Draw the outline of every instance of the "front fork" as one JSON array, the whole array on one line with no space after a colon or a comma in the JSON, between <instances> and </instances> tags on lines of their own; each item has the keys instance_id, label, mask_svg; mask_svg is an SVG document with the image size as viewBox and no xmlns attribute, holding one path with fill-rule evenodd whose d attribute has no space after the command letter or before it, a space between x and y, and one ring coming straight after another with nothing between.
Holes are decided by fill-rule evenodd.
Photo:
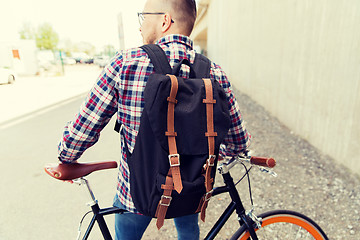
<instances>
[{"instance_id":1,"label":"front fork","mask_svg":"<svg viewBox=\"0 0 360 240\"><path fill-rule=\"evenodd\" d=\"M228 188L232 201L236 203L236 210L238 217L238 218L240 225L246 224L245 225L250 234L252 240L258 240L254 227L256 225L259 229L261 226L261 219L257 218L253 213L253 209L248 212L246 215L245 210L245 209L242 203L239 195L236 189L236 187L234 183L232 178L229 173L224 173L226 174L223 174L224 181Z\"/></svg>"},{"instance_id":2,"label":"front fork","mask_svg":"<svg viewBox=\"0 0 360 240\"><path fill-rule=\"evenodd\" d=\"M251 217L247 215L243 214L242 215L238 217L238 219L241 225L245 225L249 233L252 240L258 240L258 238L255 231L256 228L260 228L258 226L259 223L255 221L253 221ZM261 227L261 222L260 225ZM254 226L256 225L257 227Z\"/></svg>"}]
</instances>

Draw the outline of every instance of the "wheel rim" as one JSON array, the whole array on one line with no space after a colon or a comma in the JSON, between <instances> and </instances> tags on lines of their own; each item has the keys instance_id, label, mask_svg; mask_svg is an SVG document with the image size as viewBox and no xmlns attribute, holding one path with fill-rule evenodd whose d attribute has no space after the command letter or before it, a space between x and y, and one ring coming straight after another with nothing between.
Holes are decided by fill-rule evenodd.
<instances>
[{"instance_id":1,"label":"wheel rim","mask_svg":"<svg viewBox=\"0 0 360 240\"><path fill-rule=\"evenodd\" d=\"M300 239L310 239L321 240L325 239L317 228L313 224L306 220L302 218L292 215L284 214L280 214L282 215L271 216L263 218L262 228L256 229L259 240L266 239L293 239L291 240ZM244 240L249 239L250 235L249 232L245 232L237 239Z\"/></svg>"}]
</instances>

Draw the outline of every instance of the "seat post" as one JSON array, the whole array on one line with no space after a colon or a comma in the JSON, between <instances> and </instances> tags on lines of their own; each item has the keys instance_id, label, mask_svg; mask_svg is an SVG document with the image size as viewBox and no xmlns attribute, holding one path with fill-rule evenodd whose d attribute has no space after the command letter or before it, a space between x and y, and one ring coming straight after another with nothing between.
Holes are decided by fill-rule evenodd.
<instances>
[{"instance_id":1,"label":"seat post","mask_svg":"<svg viewBox=\"0 0 360 240\"><path fill-rule=\"evenodd\" d=\"M97 204L98 203L97 199L96 199L94 194L87 179L83 177L81 177L82 184L83 183L85 184L90 195L92 201L89 203L87 203L91 206L93 206Z\"/></svg>"}]
</instances>

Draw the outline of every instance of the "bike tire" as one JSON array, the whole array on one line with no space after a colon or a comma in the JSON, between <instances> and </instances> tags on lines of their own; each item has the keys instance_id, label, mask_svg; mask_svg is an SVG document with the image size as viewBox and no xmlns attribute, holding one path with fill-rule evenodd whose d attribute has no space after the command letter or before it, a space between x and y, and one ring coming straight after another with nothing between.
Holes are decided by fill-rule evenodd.
<instances>
[{"instance_id":1,"label":"bike tire","mask_svg":"<svg viewBox=\"0 0 360 240\"><path fill-rule=\"evenodd\" d=\"M276 210L263 213L258 216L262 218L262 224L260 229L256 228L255 230L259 240L278 239L290 239L292 240L299 239L328 240L328 238L324 232L313 220L308 217L304 215L294 211L284 210ZM250 235L245 226L243 225L238 229L232 237L231 240L245 240L250 239Z\"/></svg>"}]
</instances>

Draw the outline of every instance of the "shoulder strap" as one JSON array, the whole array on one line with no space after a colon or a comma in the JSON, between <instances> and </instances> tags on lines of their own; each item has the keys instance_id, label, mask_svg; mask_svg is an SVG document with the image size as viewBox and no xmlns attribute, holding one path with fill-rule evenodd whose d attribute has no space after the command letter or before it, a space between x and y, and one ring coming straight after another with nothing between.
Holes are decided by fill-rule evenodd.
<instances>
[{"instance_id":1,"label":"shoulder strap","mask_svg":"<svg viewBox=\"0 0 360 240\"><path fill-rule=\"evenodd\" d=\"M171 74L172 70L167 57L165 53L162 48L158 45L154 44L147 44L149 45L144 45L139 48L141 48L147 53L153 64L156 72L158 73L167 74ZM211 63L209 59L201 54L196 53L196 54L193 66L197 78L209 78L210 76L210 71Z\"/></svg>"},{"instance_id":2,"label":"shoulder strap","mask_svg":"<svg viewBox=\"0 0 360 240\"><path fill-rule=\"evenodd\" d=\"M154 44L147 44L149 45L144 45L139 48L141 48L147 53L154 67L156 73L165 74L171 74L172 70L167 57L165 53L162 48L158 45Z\"/></svg>"},{"instance_id":3,"label":"shoulder strap","mask_svg":"<svg viewBox=\"0 0 360 240\"><path fill-rule=\"evenodd\" d=\"M196 74L197 78L210 78L210 71L211 63L209 59L201 54L196 53L195 60L193 66L194 70Z\"/></svg>"},{"instance_id":4,"label":"shoulder strap","mask_svg":"<svg viewBox=\"0 0 360 240\"><path fill-rule=\"evenodd\" d=\"M144 45L139 48L141 48L147 53L151 61L154 66L155 72L161 74L171 74L172 70L167 57L165 53L162 48L158 45L154 44L147 44L149 45ZM121 124L116 121L114 129L116 132L120 132Z\"/></svg>"}]
</instances>

